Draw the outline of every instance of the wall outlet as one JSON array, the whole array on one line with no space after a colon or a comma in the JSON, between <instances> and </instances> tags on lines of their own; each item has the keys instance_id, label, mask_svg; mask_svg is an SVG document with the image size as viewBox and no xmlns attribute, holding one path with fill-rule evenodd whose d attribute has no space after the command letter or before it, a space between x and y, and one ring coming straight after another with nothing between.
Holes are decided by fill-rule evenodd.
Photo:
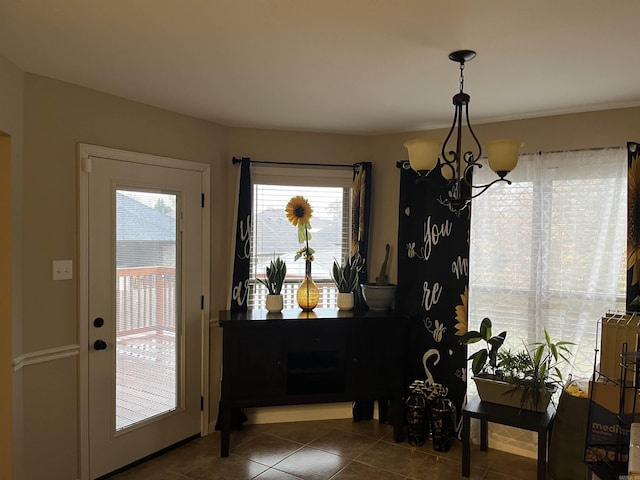
<instances>
[{"instance_id":1,"label":"wall outlet","mask_svg":"<svg viewBox=\"0 0 640 480\"><path fill-rule=\"evenodd\" d=\"M57 261L53 261L53 280L68 280L73 278L73 273L72 260L59 260Z\"/></svg>"}]
</instances>

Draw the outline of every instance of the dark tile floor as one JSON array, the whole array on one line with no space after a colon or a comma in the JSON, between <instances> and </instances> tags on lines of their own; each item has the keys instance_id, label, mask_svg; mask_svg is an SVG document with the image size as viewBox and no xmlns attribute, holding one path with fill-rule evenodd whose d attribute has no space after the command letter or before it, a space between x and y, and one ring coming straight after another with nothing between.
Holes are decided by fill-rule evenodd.
<instances>
[{"instance_id":1,"label":"dark tile floor","mask_svg":"<svg viewBox=\"0 0 640 480\"><path fill-rule=\"evenodd\" d=\"M428 443L421 447L411 447L407 442L397 443L393 442L392 427L373 420L354 423L349 419L256 425L247 425L240 431L232 432L230 456L220 459L220 436L219 432L192 441L178 448L112 477L117 480L143 479L148 480L339 480L387 480L456 479L461 478L461 445L456 441L448 453L436 453ZM527 480L536 478L536 460L497 451L480 452L478 446L472 446L471 457L472 463L471 480L505 480L510 479Z\"/></svg>"}]
</instances>

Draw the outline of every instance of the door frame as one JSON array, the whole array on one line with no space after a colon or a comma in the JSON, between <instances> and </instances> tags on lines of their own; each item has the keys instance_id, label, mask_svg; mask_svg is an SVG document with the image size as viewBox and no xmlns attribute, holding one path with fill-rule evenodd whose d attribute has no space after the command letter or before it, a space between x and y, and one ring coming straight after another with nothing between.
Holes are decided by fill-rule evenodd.
<instances>
[{"instance_id":1,"label":"door frame","mask_svg":"<svg viewBox=\"0 0 640 480\"><path fill-rule=\"evenodd\" d=\"M12 349L12 320L11 309L12 305L11 274L12 258L11 254L12 218L11 211L12 203L11 196L12 179L11 172L11 137L0 131L0 217L3 227L0 233L0 263L4 266L0 274L0 362L3 366L0 372L0 422L3 426L0 436L0 478L12 478L14 469L13 424L13 388Z\"/></svg>"},{"instance_id":2,"label":"door frame","mask_svg":"<svg viewBox=\"0 0 640 480\"><path fill-rule=\"evenodd\" d=\"M89 466L89 284L89 177L92 158L102 158L139 164L183 169L199 172L201 176L201 187L204 194L202 214L202 264L201 279L203 291L203 308L201 312L201 379L200 383L202 402L200 429L203 436L209 434L209 338L210 282L210 165L201 163L122 150L89 144L79 143L77 147L78 175L78 229L79 233L78 254L78 271L79 360L79 432L78 445L80 461L80 480L90 479Z\"/></svg>"}]
</instances>

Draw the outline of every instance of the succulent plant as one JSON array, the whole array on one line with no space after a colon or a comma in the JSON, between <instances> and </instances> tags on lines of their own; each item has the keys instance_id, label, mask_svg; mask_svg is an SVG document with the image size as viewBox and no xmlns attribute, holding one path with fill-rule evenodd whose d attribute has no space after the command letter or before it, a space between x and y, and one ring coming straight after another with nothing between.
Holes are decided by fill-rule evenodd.
<instances>
[{"instance_id":1,"label":"succulent plant","mask_svg":"<svg viewBox=\"0 0 640 480\"><path fill-rule=\"evenodd\" d=\"M268 290L269 294L274 295L280 295L286 274L286 264L279 256L271 261L269 266L267 266L265 278L256 278L257 281L265 286Z\"/></svg>"},{"instance_id":2,"label":"succulent plant","mask_svg":"<svg viewBox=\"0 0 640 480\"><path fill-rule=\"evenodd\" d=\"M383 262L378 276L376 279L376 286L384 286L389 285L389 283L387 271L390 251L390 245L386 243L385 252L385 257Z\"/></svg>"},{"instance_id":3,"label":"succulent plant","mask_svg":"<svg viewBox=\"0 0 640 480\"><path fill-rule=\"evenodd\" d=\"M359 257L350 258L341 265L334 259L333 265L330 272L332 280L333 280L340 293L347 293L356 291L359 281L359 274L364 265L364 258L357 256Z\"/></svg>"}]
</instances>

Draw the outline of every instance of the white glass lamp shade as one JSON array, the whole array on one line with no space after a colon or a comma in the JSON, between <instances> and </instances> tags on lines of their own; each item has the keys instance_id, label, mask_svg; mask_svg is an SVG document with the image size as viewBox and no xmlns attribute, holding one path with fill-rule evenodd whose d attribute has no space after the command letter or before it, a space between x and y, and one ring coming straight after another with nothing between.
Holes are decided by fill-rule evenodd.
<instances>
[{"instance_id":1,"label":"white glass lamp shade","mask_svg":"<svg viewBox=\"0 0 640 480\"><path fill-rule=\"evenodd\" d=\"M436 166L441 146L440 142L436 140L424 139L413 139L405 142L404 145L407 149L409 154L409 161L412 169L417 172L433 170Z\"/></svg>"},{"instance_id":2,"label":"white glass lamp shade","mask_svg":"<svg viewBox=\"0 0 640 480\"><path fill-rule=\"evenodd\" d=\"M518 159L519 150L522 145L521 140L511 139L499 139L490 141L485 144L485 151L487 155L490 168L495 172L509 172L515 169Z\"/></svg>"}]
</instances>

